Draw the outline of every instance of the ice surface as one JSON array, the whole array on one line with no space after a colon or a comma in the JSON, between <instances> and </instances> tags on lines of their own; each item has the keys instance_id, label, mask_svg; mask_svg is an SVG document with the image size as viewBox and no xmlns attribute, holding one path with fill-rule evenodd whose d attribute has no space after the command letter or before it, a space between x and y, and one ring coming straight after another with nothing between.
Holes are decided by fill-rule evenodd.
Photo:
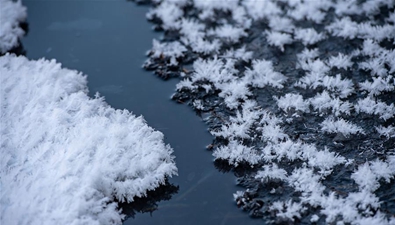
<instances>
[{"instance_id":1,"label":"ice surface","mask_svg":"<svg viewBox=\"0 0 395 225\"><path fill-rule=\"evenodd\" d=\"M245 176L243 185L256 188L255 192L249 189L234 195L237 204L250 211L252 215L265 218L270 223L310 222L348 224L395 224L393 213L381 209L387 199L382 199L376 191L387 182L394 182L394 141L395 39L394 12L395 2L390 0L360 1L334 0L251 0L183 1L179 3L167 0L154 3L154 10L166 11L161 7L167 3L179 8L184 14L174 24L180 23L180 29L168 28L168 19L164 13L158 13L157 25L166 31L165 36L173 42L178 41L184 46L174 46L173 53L186 48L178 68L171 67L171 72L178 69L182 75L174 98L188 103L199 112L210 114L207 120L211 134L215 137L213 154L216 159L239 169L244 164L255 167ZM171 65L171 57L179 57L173 54L163 60L164 64Z\"/></svg>"},{"instance_id":2,"label":"ice surface","mask_svg":"<svg viewBox=\"0 0 395 225\"><path fill-rule=\"evenodd\" d=\"M147 191L154 189L164 182L166 177L177 174L171 147L163 142L163 134L149 127L142 116L137 117L127 110L117 110L107 105L102 97L90 98L87 94L87 78L79 72L62 68L60 64L53 60L30 61L24 57L6 55L0 58L1 135L0 202L0 216L1 224L121 224L123 216L115 201L130 202L137 196L144 196Z\"/></svg>"},{"instance_id":3,"label":"ice surface","mask_svg":"<svg viewBox=\"0 0 395 225\"><path fill-rule=\"evenodd\" d=\"M14 47L18 46L18 39L22 37L25 32L19 27L19 23L23 22L26 18L27 14L26 11L26 7L22 6L21 0L14 1L12 0L0 0L0 54L6 52Z\"/></svg>"}]
</instances>

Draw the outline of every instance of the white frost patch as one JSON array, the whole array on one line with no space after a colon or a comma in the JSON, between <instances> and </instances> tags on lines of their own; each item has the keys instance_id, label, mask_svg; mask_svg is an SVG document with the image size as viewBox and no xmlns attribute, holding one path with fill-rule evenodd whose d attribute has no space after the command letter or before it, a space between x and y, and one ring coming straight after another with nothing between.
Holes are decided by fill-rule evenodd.
<instances>
[{"instance_id":1,"label":"white frost patch","mask_svg":"<svg viewBox=\"0 0 395 225\"><path fill-rule=\"evenodd\" d=\"M295 218L301 218L301 213L308 209L301 204L301 203L294 202L291 200L286 201L288 202L280 202L278 201L273 203L273 205L269 207L270 212L271 211L275 211L277 216L281 218L286 218L294 222Z\"/></svg>"},{"instance_id":2,"label":"white frost patch","mask_svg":"<svg viewBox=\"0 0 395 225\"><path fill-rule=\"evenodd\" d=\"M342 37L346 39L350 39L359 38L367 39L367 38L379 41L386 39L395 38L395 27L391 25L385 24L387 25L380 26L368 23L359 23L352 21L350 17L344 17L339 20L337 20L331 24L326 27L329 32L336 36Z\"/></svg>"},{"instance_id":3,"label":"white frost patch","mask_svg":"<svg viewBox=\"0 0 395 225\"><path fill-rule=\"evenodd\" d=\"M274 144L269 144L264 148L262 150L264 159L269 162L275 159L279 161L283 159L294 161L299 159L308 162L309 167L315 167L319 169L321 174L327 175L331 173L331 169L335 166L340 164L347 163L345 158L327 150L328 149L324 149L324 151L319 151L314 145L298 142L294 142L288 139L287 141Z\"/></svg>"},{"instance_id":4,"label":"white frost patch","mask_svg":"<svg viewBox=\"0 0 395 225\"><path fill-rule=\"evenodd\" d=\"M361 166L358 167L357 171L354 172L351 176L352 179L358 184L361 191L365 190L371 192L375 191L379 186L380 188L379 180L382 178L387 182L389 183L391 178L394 176L395 171L392 171L387 163L382 161L377 160L370 163L366 163Z\"/></svg>"},{"instance_id":5,"label":"white frost patch","mask_svg":"<svg viewBox=\"0 0 395 225\"><path fill-rule=\"evenodd\" d=\"M150 52L152 57L155 58L170 57L170 63L173 65L178 65L178 63L176 59L185 55L183 53L187 51L187 50L182 44L177 41L166 43L161 43L158 41L154 39L153 42L153 46L151 51Z\"/></svg>"},{"instance_id":6,"label":"white frost patch","mask_svg":"<svg viewBox=\"0 0 395 225\"><path fill-rule=\"evenodd\" d=\"M229 122L224 125L217 131L211 131L211 134L217 137L230 138L236 137L240 138L244 138L246 139L250 138L250 130L252 126L261 115L261 111L256 110L256 102L251 101L247 101L243 105L243 110L236 113L236 117L230 117Z\"/></svg>"},{"instance_id":7,"label":"white frost patch","mask_svg":"<svg viewBox=\"0 0 395 225\"><path fill-rule=\"evenodd\" d=\"M395 107L393 102L389 105L379 100L376 100L371 97L367 97L363 99L358 101L356 105L354 106L356 111L359 112L363 112L369 114L379 115L381 119L387 120L391 118L395 115Z\"/></svg>"},{"instance_id":8,"label":"white frost patch","mask_svg":"<svg viewBox=\"0 0 395 225\"><path fill-rule=\"evenodd\" d=\"M382 136L387 136L385 137L390 138L395 137L395 127L393 126L383 127L385 126L378 126L380 127L376 127L377 132Z\"/></svg>"},{"instance_id":9,"label":"white frost patch","mask_svg":"<svg viewBox=\"0 0 395 225\"><path fill-rule=\"evenodd\" d=\"M151 9L147 15L148 20L149 19L160 18L162 21L162 27L165 29L177 29L181 26L180 25L179 19L183 16L183 12L179 7L176 1L172 2L173 1L163 1L157 8L153 9Z\"/></svg>"},{"instance_id":10,"label":"white frost patch","mask_svg":"<svg viewBox=\"0 0 395 225\"><path fill-rule=\"evenodd\" d=\"M291 35L286 33L283 33L275 31L267 31L266 34L267 40L270 45L278 47L283 53L284 49L284 45L293 43L293 39Z\"/></svg>"},{"instance_id":11,"label":"white frost patch","mask_svg":"<svg viewBox=\"0 0 395 225\"><path fill-rule=\"evenodd\" d=\"M244 46L240 48L235 50L232 47L231 49L226 51L224 55L220 56L222 57L225 58L230 58L238 60L242 60L246 62L250 61L252 57L253 53L254 52L248 51L244 48L246 47Z\"/></svg>"},{"instance_id":12,"label":"white frost patch","mask_svg":"<svg viewBox=\"0 0 395 225\"><path fill-rule=\"evenodd\" d=\"M180 22L181 26L180 32L183 36L179 40L185 45L191 47L193 51L198 53L209 54L218 51L221 46L220 40L215 39L211 41L206 40L205 25L193 19L182 19Z\"/></svg>"},{"instance_id":13,"label":"white frost patch","mask_svg":"<svg viewBox=\"0 0 395 225\"><path fill-rule=\"evenodd\" d=\"M246 7L248 13L253 19L257 20L265 18L269 18L273 16L277 15L281 13L281 9L279 8L275 2L271 1L251 0L246 0L241 3Z\"/></svg>"},{"instance_id":14,"label":"white frost patch","mask_svg":"<svg viewBox=\"0 0 395 225\"><path fill-rule=\"evenodd\" d=\"M323 85L326 89L331 91L334 92L339 95L340 98L344 98L350 95L354 90L352 81L348 79L342 79L341 75L337 73L336 77L330 76L324 76L322 80L322 87Z\"/></svg>"},{"instance_id":15,"label":"white frost patch","mask_svg":"<svg viewBox=\"0 0 395 225\"><path fill-rule=\"evenodd\" d=\"M299 67L306 71L306 75L300 79L298 83L295 84L303 88L307 88L310 87L315 89L316 88L321 85L322 85L322 81L327 72L329 72L330 68L322 61L319 59L313 60L315 59L310 59L306 60L300 60L298 63L298 67Z\"/></svg>"},{"instance_id":16,"label":"white frost patch","mask_svg":"<svg viewBox=\"0 0 395 225\"><path fill-rule=\"evenodd\" d=\"M22 37L25 32L19 27L19 23L23 22L26 18L27 15L26 11L26 7L23 6L21 0L16 1L8 0L0 0L0 53L4 53L18 45L18 39Z\"/></svg>"},{"instance_id":17,"label":"white frost patch","mask_svg":"<svg viewBox=\"0 0 395 225\"><path fill-rule=\"evenodd\" d=\"M200 110L204 110L204 106L201 100L195 100L193 101L193 105L196 109Z\"/></svg>"},{"instance_id":18,"label":"white frost patch","mask_svg":"<svg viewBox=\"0 0 395 225\"><path fill-rule=\"evenodd\" d=\"M295 27L292 20L290 18L284 17L276 16L274 17L270 17L273 18L269 20L269 26L272 30L276 31L291 32L295 29Z\"/></svg>"},{"instance_id":19,"label":"white frost patch","mask_svg":"<svg viewBox=\"0 0 395 225\"><path fill-rule=\"evenodd\" d=\"M321 130L328 133L340 133L347 137L351 134L364 133L362 129L362 128L359 127L343 119L335 120L334 120L331 118L326 118L321 124L322 127Z\"/></svg>"},{"instance_id":20,"label":"white frost patch","mask_svg":"<svg viewBox=\"0 0 395 225\"><path fill-rule=\"evenodd\" d=\"M315 29L311 28L307 28L309 29L297 29L295 33L295 39L302 41L303 44L306 45L312 45L326 38L324 34L320 33L318 33Z\"/></svg>"},{"instance_id":21,"label":"white frost patch","mask_svg":"<svg viewBox=\"0 0 395 225\"><path fill-rule=\"evenodd\" d=\"M237 167L240 163L248 163L252 166L256 164L260 161L260 157L258 152L252 147L250 147L246 146L239 142L235 140L231 140L228 145L219 147L214 151L213 155L215 159L219 159L226 160L229 164Z\"/></svg>"},{"instance_id":22,"label":"white frost patch","mask_svg":"<svg viewBox=\"0 0 395 225\"><path fill-rule=\"evenodd\" d=\"M273 65L271 61L261 60L254 60L252 63L252 69L248 69L245 73L245 77L244 79L254 87L258 87L263 88L264 86L269 85L278 88L283 88L282 84L286 81L286 77L280 73L275 71L274 70Z\"/></svg>"},{"instance_id":23,"label":"white frost patch","mask_svg":"<svg viewBox=\"0 0 395 225\"><path fill-rule=\"evenodd\" d=\"M389 76L388 77L384 79L381 77L372 77L373 82L367 81L359 84L361 90L365 90L369 92L369 94L374 95L378 95L382 92L387 91L393 91L395 88L395 86L392 84L391 83L392 78L393 77Z\"/></svg>"},{"instance_id":24,"label":"white frost patch","mask_svg":"<svg viewBox=\"0 0 395 225\"><path fill-rule=\"evenodd\" d=\"M236 109L240 104L240 100L247 100L247 96L252 94L247 86L247 85L243 80L237 79L238 80L233 80L229 82L220 84L218 86L221 90L221 92L217 95L225 99L224 100L226 105L229 109Z\"/></svg>"},{"instance_id":25,"label":"white frost patch","mask_svg":"<svg viewBox=\"0 0 395 225\"><path fill-rule=\"evenodd\" d=\"M87 96L86 76L73 70L62 69L60 64L46 60L30 61L23 57L7 55L0 58L1 136L0 200L2 224L121 224L123 216L114 200L130 202L137 196L144 196L147 190L152 190L165 182L165 177L177 174L171 147L163 142L163 134L150 128L141 116L137 117L126 110L116 110L105 103L102 97L92 98Z\"/></svg>"},{"instance_id":26,"label":"white frost patch","mask_svg":"<svg viewBox=\"0 0 395 225\"><path fill-rule=\"evenodd\" d=\"M255 179L258 179L262 181L260 182L264 182L270 179L276 179L285 180L287 177L287 173L285 170L278 167L277 164L273 163L273 165L264 165L262 168L262 170L258 171L256 175L255 174Z\"/></svg>"},{"instance_id":27,"label":"white frost patch","mask_svg":"<svg viewBox=\"0 0 395 225\"><path fill-rule=\"evenodd\" d=\"M285 111L285 112L292 108L296 109L294 110L299 110L303 112L305 112L309 110L309 104L307 101L303 100L303 96L302 96L298 94L287 93L286 95L276 99L277 101L278 107Z\"/></svg>"},{"instance_id":28,"label":"white frost patch","mask_svg":"<svg viewBox=\"0 0 395 225\"><path fill-rule=\"evenodd\" d=\"M353 64L351 61L351 56L348 56L340 53L336 56L331 56L327 62L328 66L332 67L336 67L340 69L340 68L345 69L346 69L350 68Z\"/></svg>"},{"instance_id":29,"label":"white frost patch","mask_svg":"<svg viewBox=\"0 0 395 225\"><path fill-rule=\"evenodd\" d=\"M311 49L305 48L301 53L297 54L297 56L298 60L302 62L305 61L312 60L319 56L319 51L316 47L315 49Z\"/></svg>"},{"instance_id":30,"label":"white frost patch","mask_svg":"<svg viewBox=\"0 0 395 225\"><path fill-rule=\"evenodd\" d=\"M224 99L227 107L231 109L237 108L240 104L240 100L247 100L247 96L252 95L248 87L248 83L241 79L236 76L238 70L234 67L235 59L229 59L223 60L221 59L216 58L212 59L204 60L200 59L196 60L193 65L194 72L191 77L191 80L185 79L181 85L177 86L178 89L183 88L193 88L196 82L209 82L218 90L220 90L219 97Z\"/></svg>"},{"instance_id":31,"label":"white frost patch","mask_svg":"<svg viewBox=\"0 0 395 225\"><path fill-rule=\"evenodd\" d=\"M219 38L225 39L226 41L230 41L231 43L235 43L242 37L247 36L247 34L244 30L243 28L240 28L232 26L228 24L218 27L214 30L212 30L208 31L208 34L213 35L214 35Z\"/></svg>"},{"instance_id":32,"label":"white frost patch","mask_svg":"<svg viewBox=\"0 0 395 225\"><path fill-rule=\"evenodd\" d=\"M314 109L321 113L327 113L328 110L332 110L332 112L335 116L339 116L342 113L349 115L352 107L352 104L347 101L343 101L338 98L332 98L327 91L323 91L322 93L318 94L309 100L310 104L312 105Z\"/></svg>"},{"instance_id":33,"label":"white frost patch","mask_svg":"<svg viewBox=\"0 0 395 225\"><path fill-rule=\"evenodd\" d=\"M307 19L313 21L317 23L321 23L325 16L325 12L332 4L333 3L329 0L323 0L319 1L311 0L304 1L296 0L288 0L284 1L287 2L290 6L294 8L294 9L287 12L288 16L289 15L296 20L300 20Z\"/></svg>"}]
</instances>

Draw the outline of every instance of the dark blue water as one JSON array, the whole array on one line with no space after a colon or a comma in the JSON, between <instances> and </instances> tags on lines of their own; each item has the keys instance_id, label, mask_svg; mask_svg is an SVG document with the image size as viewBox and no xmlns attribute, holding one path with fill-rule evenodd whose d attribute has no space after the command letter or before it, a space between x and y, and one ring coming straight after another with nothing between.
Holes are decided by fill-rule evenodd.
<instances>
[{"instance_id":1,"label":"dark blue water","mask_svg":"<svg viewBox=\"0 0 395 225\"><path fill-rule=\"evenodd\" d=\"M230 224L262 224L263 221L250 219L247 215L236 207L231 195L238 190L235 184L234 174L224 174L215 169L212 160L211 152L205 150L205 145L211 143L212 138L200 118L185 105L178 104L169 99L174 90L177 80L164 81L141 68L145 58L145 52L150 49L153 38L159 38L161 34L153 32L151 28L152 24L148 23L145 18L148 8L136 5L132 2L122 1L41 1L27 0L23 2L28 8L28 18L29 30L28 34L22 41L28 59L37 59L41 58L54 59L62 63L63 67L80 71L88 75L88 84L91 97L98 91L112 107L122 109L126 108L138 115L143 114L149 125L164 133L166 142L174 148L179 175L169 180L173 184L179 186L179 191L168 201L158 202L158 209L152 213L137 214L134 219L130 217L124 224Z\"/></svg>"}]
</instances>

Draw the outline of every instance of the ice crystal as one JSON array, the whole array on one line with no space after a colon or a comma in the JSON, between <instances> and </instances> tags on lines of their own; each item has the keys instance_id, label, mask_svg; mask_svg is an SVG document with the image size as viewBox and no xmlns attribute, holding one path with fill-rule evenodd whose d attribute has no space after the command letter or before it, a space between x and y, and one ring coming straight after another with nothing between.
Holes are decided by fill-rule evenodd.
<instances>
[{"instance_id":1,"label":"ice crystal","mask_svg":"<svg viewBox=\"0 0 395 225\"><path fill-rule=\"evenodd\" d=\"M27 15L26 11L26 7L23 6L20 0L16 1L8 0L0 0L0 54L6 52L14 47L18 46L18 40L25 34L24 29L20 28L19 24L25 21Z\"/></svg>"},{"instance_id":2,"label":"ice crystal","mask_svg":"<svg viewBox=\"0 0 395 225\"><path fill-rule=\"evenodd\" d=\"M61 68L61 64L46 60L30 61L23 57L5 55L0 58L0 70L1 124L0 129L1 137L0 182L1 190L0 201L1 211L0 220L2 224L121 224L124 217L117 207L115 200L122 202L132 202L134 198L144 196L148 190L152 190L164 183L166 177L177 174L171 147L163 143L163 134L149 127L141 116L137 117L126 110L117 110L107 105L101 97L91 98L87 95L87 81L85 76L75 71Z\"/></svg>"},{"instance_id":3,"label":"ice crystal","mask_svg":"<svg viewBox=\"0 0 395 225\"><path fill-rule=\"evenodd\" d=\"M235 0L197 1L176 5L184 11L183 17L175 22L180 24L178 41L187 48L190 56L197 57L193 61L193 71L182 75L182 81L178 84L176 97L191 96L191 104L197 109L213 113L209 119L210 131L215 138L216 147L213 154L216 158L236 167L242 164L259 165L252 175L245 175L253 182L259 183L257 194L272 193L271 198L279 198L259 209L249 197L250 190L234 194L238 205L259 213L273 222L295 222L297 218L303 223L314 222L364 224L390 224L394 221L388 214L380 210L381 204L375 191L382 182L393 181L395 159L386 146L393 144L394 132L393 123L395 108L393 101L395 64L394 1L383 0L355 2L344 0L303 1L299 0L253 0L239 1ZM292 199L280 194L275 188L264 186L274 182L281 183L281 187L292 189L298 195ZM336 181L358 186L354 191L336 190ZM380 155L382 161L377 160L376 148L386 154ZM366 140L355 146L360 139ZM225 116L219 116L214 112L219 112ZM371 149L370 153L361 149Z\"/></svg>"}]
</instances>

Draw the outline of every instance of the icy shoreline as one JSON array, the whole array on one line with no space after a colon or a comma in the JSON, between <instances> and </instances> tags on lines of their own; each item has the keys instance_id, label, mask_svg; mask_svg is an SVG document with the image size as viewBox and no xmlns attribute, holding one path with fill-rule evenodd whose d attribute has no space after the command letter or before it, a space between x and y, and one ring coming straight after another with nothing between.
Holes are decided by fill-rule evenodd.
<instances>
[{"instance_id":1,"label":"icy shoreline","mask_svg":"<svg viewBox=\"0 0 395 225\"><path fill-rule=\"evenodd\" d=\"M144 196L148 190L152 190L164 183L166 178L177 174L171 147L163 142L163 134L150 128L141 116L137 117L126 110L116 110L107 105L102 97L91 99L87 95L86 77L76 71L61 68L59 62L45 60L31 61L22 56L6 55L0 57L1 101L1 165L0 176L1 198L1 222L8 224L121 224L123 216L116 202L132 202L134 197Z\"/></svg>"},{"instance_id":2,"label":"icy shoreline","mask_svg":"<svg viewBox=\"0 0 395 225\"><path fill-rule=\"evenodd\" d=\"M393 215L395 194L393 190L388 190L390 199L384 197L378 190L394 183L395 167L394 144L395 134L394 121L395 117L394 94L395 89L394 4L390 1L368 1L359 3L346 1L259 1L255 0L239 1L177 1L151 1L153 7L146 17L156 23L156 29L165 31L164 40L154 42L145 66L163 78L176 77L180 78L174 98L179 102L188 104L205 117L211 133L217 138L209 147L217 161L226 163L236 168L250 166L240 179L247 191L235 193L235 202L252 215L273 223L291 222L312 223L395 224Z\"/></svg>"}]
</instances>

